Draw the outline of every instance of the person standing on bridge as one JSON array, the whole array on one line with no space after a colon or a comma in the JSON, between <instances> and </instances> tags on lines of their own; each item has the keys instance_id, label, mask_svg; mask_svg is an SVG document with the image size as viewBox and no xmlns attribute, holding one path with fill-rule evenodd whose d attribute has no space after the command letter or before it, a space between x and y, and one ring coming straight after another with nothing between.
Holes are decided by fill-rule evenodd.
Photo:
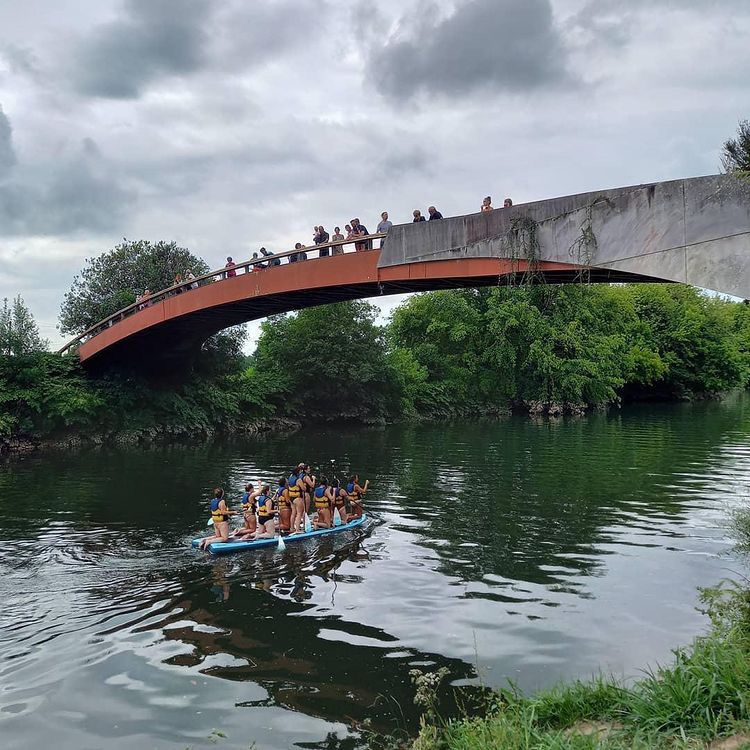
<instances>
[{"instance_id":1,"label":"person standing on bridge","mask_svg":"<svg viewBox=\"0 0 750 750\"><path fill-rule=\"evenodd\" d=\"M322 225L318 226L318 231L315 237L315 244L317 245L324 244L328 243L330 239L330 235L326 231ZM319 252L319 257L329 257L329 248L322 248Z\"/></svg>"},{"instance_id":2,"label":"person standing on bridge","mask_svg":"<svg viewBox=\"0 0 750 750\"><path fill-rule=\"evenodd\" d=\"M443 219L443 215L438 211L435 206L431 206L428 208L429 216L429 221Z\"/></svg>"},{"instance_id":3,"label":"person standing on bridge","mask_svg":"<svg viewBox=\"0 0 750 750\"><path fill-rule=\"evenodd\" d=\"M342 241L346 239L342 233L339 227L335 227L333 236L331 241L335 242ZM343 246L339 245L332 248L330 253L333 255L343 254L344 252Z\"/></svg>"},{"instance_id":4,"label":"person standing on bridge","mask_svg":"<svg viewBox=\"0 0 750 750\"><path fill-rule=\"evenodd\" d=\"M417 209L413 211L413 223L416 223L426 221L425 217L421 214L421 211Z\"/></svg>"},{"instance_id":5,"label":"person standing on bridge","mask_svg":"<svg viewBox=\"0 0 750 750\"><path fill-rule=\"evenodd\" d=\"M351 222L353 236L367 236L369 233L366 227L362 224L358 218L354 218ZM355 251L359 252L371 249L371 240L366 242L361 242L355 243Z\"/></svg>"},{"instance_id":6,"label":"person standing on bridge","mask_svg":"<svg viewBox=\"0 0 750 750\"><path fill-rule=\"evenodd\" d=\"M509 208L513 206L513 202L511 198L506 198L504 201L504 208Z\"/></svg>"},{"instance_id":7,"label":"person standing on bridge","mask_svg":"<svg viewBox=\"0 0 750 750\"><path fill-rule=\"evenodd\" d=\"M491 204L491 197L487 195L483 200L480 210L481 212L485 212L494 210Z\"/></svg>"},{"instance_id":8,"label":"person standing on bridge","mask_svg":"<svg viewBox=\"0 0 750 750\"><path fill-rule=\"evenodd\" d=\"M194 289L198 288L198 283L195 279L195 277L191 270L187 270L185 274L185 281L191 282L189 288Z\"/></svg>"},{"instance_id":9,"label":"person standing on bridge","mask_svg":"<svg viewBox=\"0 0 750 750\"><path fill-rule=\"evenodd\" d=\"M381 220L376 229L377 233L387 234L390 229L393 225L388 216L388 212L384 211L381 215ZM380 244L380 248L382 248L384 244L385 239L381 239Z\"/></svg>"},{"instance_id":10,"label":"person standing on bridge","mask_svg":"<svg viewBox=\"0 0 750 750\"><path fill-rule=\"evenodd\" d=\"M236 265L233 260L232 256L228 256L227 261L225 265L225 269L227 269L225 277L230 278L236 277Z\"/></svg>"}]
</instances>

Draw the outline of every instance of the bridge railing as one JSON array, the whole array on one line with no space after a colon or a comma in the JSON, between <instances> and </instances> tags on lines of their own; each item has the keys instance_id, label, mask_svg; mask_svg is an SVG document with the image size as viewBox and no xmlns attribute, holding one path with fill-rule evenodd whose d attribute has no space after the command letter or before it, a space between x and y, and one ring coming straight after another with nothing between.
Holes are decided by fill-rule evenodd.
<instances>
[{"instance_id":1,"label":"bridge railing","mask_svg":"<svg viewBox=\"0 0 750 750\"><path fill-rule=\"evenodd\" d=\"M386 234L376 233L354 238L329 242L262 256L237 263L231 268L224 267L153 293L146 298L137 301L101 320L65 344L57 353L64 354L85 341L90 339L124 319L133 315L154 304L179 294L188 293L200 287L227 279L229 272L234 271L236 275L255 272L264 273L290 264L290 257L304 253L308 256L306 260L297 260L297 262L310 262L325 256L320 255L321 250L328 251L327 256L334 256L350 252L366 252L371 249L373 240L386 238ZM310 258L309 254L318 252L318 258ZM359 250L355 248L364 244L364 249ZM278 259L279 263L271 265Z\"/></svg>"}]
</instances>

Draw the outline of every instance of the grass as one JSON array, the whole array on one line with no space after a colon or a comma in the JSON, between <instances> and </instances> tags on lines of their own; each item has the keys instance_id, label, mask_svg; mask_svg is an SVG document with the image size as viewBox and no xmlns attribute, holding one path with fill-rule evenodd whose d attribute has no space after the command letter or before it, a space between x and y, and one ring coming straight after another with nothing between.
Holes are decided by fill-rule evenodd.
<instances>
[{"instance_id":1,"label":"grass","mask_svg":"<svg viewBox=\"0 0 750 750\"><path fill-rule=\"evenodd\" d=\"M605 679L559 686L528 698L509 690L497 693L486 717L423 725L420 735L413 746L414 750L474 750L489 748L506 748L514 750L551 750L599 748L617 750L628 748L703 748L712 740L746 731L750 725L750 641L741 627L696 640L691 648L676 651L674 663L669 667L657 669L629 688ZM604 731L585 733L597 725Z\"/></svg>"}]
</instances>

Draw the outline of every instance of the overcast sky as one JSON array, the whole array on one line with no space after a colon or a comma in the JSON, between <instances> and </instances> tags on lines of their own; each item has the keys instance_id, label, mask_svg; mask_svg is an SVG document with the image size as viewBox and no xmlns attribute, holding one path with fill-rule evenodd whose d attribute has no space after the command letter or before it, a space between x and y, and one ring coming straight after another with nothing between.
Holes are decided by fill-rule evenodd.
<instances>
[{"instance_id":1,"label":"overcast sky","mask_svg":"<svg viewBox=\"0 0 750 750\"><path fill-rule=\"evenodd\" d=\"M310 240L314 223L331 228L357 214L372 231L385 208L395 222L409 220L412 209L434 204L447 216L477 211L483 195L492 194L496 206L508 195L518 202L618 186L718 172L720 145L750 113L750 2L744 0L171 0L1 0L0 5L0 298L22 293L53 345L62 341L55 329L61 298L85 259L112 247L122 238L178 241L217 268L228 254L243 260L261 245L280 251Z\"/></svg>"}]
</instances>

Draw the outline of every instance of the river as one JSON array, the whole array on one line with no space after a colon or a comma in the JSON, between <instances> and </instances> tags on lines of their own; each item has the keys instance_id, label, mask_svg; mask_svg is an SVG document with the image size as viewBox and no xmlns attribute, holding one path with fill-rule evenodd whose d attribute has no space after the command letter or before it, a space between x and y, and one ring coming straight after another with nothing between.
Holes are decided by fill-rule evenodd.
<instances>
[{"instance_id":1,"label":"river","mask_svg":"<svg viewBox=\"0 0 750 750\"><path fill-rule=\"evenodd\" d=\"M348 748L357 746L357 726L368 717L379 731L414 730L417 719L408 670L448 667L453 684L505 685L508 678L529 691L568 678L604 672L631 679L643 666L669 660L671 648L686 643L706 625L696 608L698 586L709 585L739 569L724 527L727 508L745 496L750 480L750 398L739 396L721 402L633 407L561 422L510 417L497 422L353 429L306 429L295 434L214 441L208 444L50 453L0 463L0 732L4 750L50 747L60 750L167 748ZM272 479L301 459L332 472L354 468L372 484L366 506L378 517L363 536L350 532L285 550L213 558L189 548L191 538L206 531L207 499L213 486L225 486L236 499L245 480Z\"/></svg>"}]
</instances>

